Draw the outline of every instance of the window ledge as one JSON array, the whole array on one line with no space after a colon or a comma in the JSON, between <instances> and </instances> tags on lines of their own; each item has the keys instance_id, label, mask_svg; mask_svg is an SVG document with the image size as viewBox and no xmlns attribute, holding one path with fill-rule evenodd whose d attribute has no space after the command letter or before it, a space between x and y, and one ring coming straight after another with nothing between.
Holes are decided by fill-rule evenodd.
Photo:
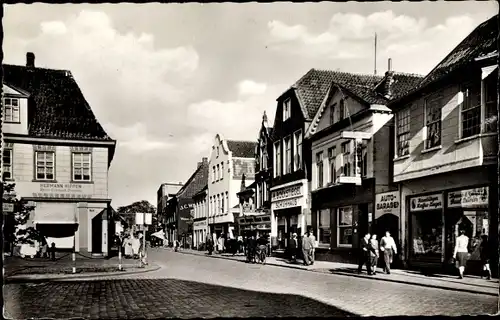
<instances>
[{"instance_id":1,"label":"window ledge","mask_svg":"<svg viewBox=\"0 0 500 320\"><path fill-rule=\"evenodd\" d=\"M94 181L75 181L73 180L69 182L72 184L94 184Z\"/></svg>"},{"instance_id":2,"label":"window ledge","mask_svg":"<svg viewBox=\"0 0 500 320\"><path fill-rule=\"evenodd\" d=\"M33 179L32 182L40 182L44 183L42 182L49 183L57 183L57 180L53 179L55 180L45 180L37 179Z\"/></svg>"},{"instance_id":3,"label":"window ledge","mask_svg":"<svg viewBox=\"0 0 500 320\"><path fill-rule=\"evenodd\" d=\"M422 150L421 153L423 154L436 151L442 149L442 146L441 145L427 149Z\"/></svg>"},{"instance_id":4,"label":"window ledge","mask_svg":"<svg viewBox=\"0 0 500 320\"><path fill-rule=\"evenodd\" d=\"M393 159L394 162L401 161L405 160L410 158L410 154L407 154L407 155L396 157Z\"/></svg>"},{"instance_id":5,"label":"window ledge","mask_svg":"<svg viewBox=\"0 0 500 320\"><path fill-rule=\"evenodd\" d=\"M455 144L458 144L473 140L481 138L482 137L495 136L498 134L495 132L490 132L486 133L478 134L464 138L459 139L454 141Z\"/></svg>"}]
</instances>

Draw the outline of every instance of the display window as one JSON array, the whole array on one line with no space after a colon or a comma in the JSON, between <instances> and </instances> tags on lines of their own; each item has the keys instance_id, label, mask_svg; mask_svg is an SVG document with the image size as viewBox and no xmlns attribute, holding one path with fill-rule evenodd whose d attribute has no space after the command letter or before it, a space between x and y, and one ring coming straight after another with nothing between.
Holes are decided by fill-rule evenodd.
<instances>
[{"instance_id":1,"label":"display window","mask_svg":"<svg viewBox=\"0 0 500 320\"><path fill-rule=\"evenodd\" d=\"M430 210L432 211L420 212L416 212L412 213L411 221L412 227L412 255L417 258L441 258L442 254L442 235L443 227L442 210Z\"/></svg>"},{"instance_id":2,"label":"display window","mask_svg":"<svg viewBox=\"0 0 500 320\"><path fill-rule=\"evenodd\" d=\"M446 258L450 259L454 251L454 247L456 242L456 239L459 235L460 230L465 230L465 234L469 239L469 249L470 255L469 260L480 260L480 251L481 235L488 235L489 223L488 214L487 210L455 209L451 209L447 211L446 220Z\"/></svg>"},{"instance_id":3,"label":"display window","mask_svg":"<svg viewBox=\"0 0 500 320\"><path fill-rule=\"evenodd\" d=\"M339 247L352 247L353 243L352 235L353 233L353 213L356 207L352 206L348 206L346 207L342 207L337 209L337 238Z\"/></svg>"},{"instance_id":4,"label":"display window","mask_svg":"<svg viewBox=\"0 0 500 320\"><path fill-rule=\"evenodd\" d=\"M331 232L330 229L330 209L324 209L318 211L318 231L319 235L318 238L319 244L330 245Z\"/></svg>"}]
</instances>

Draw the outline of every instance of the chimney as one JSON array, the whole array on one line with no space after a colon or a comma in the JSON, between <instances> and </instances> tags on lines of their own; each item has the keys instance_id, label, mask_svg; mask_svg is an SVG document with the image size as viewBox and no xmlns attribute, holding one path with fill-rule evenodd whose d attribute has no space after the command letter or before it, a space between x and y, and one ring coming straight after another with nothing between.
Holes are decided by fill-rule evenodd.
<instances>
[{"instance_id":1,"label":"chimney","mask_svg":"<svg viewBox=\"0 0 500 320\"><path fill-rule=\"evenodd\" d=\"M246 187L245 179L245 175L243 173L241 183L240 193L241 192L245 191Z\"/></svg>"},{"instance_id":2,"label":"chimney","mask_svg":"<svg viewBox=\"0 0 500 320\"><path fill-rule=\"evenodd\" d=\"M390 99L392 95L392 92L391 87L394 81L393 76L394 78L394 71L392 71L392 60L390 57L388 60L388 70L385 74L385 81L383 85L383 94L386 98Z\"/></svg>"},{"instance_id":3,"label":"chimney","mask_svg":"<svg viewBox=\"0 0 500 320\"><path fill-rule=\"evenodd\" d=\"M268 122L268 120L266 112L264 111L262 119L263 119L262 122L263 120L262 124L263 122L264 127L267 127L265 128L269 127Z\"/></svg>"},{"instance_id":4,"label":"chimney","mask_svg":"<svg viewBox=\"0 0 500 320\"><path fill-rule=\"evenodd\" d=\"M26 57L26 67L34 68L35 66L35 57L34 53L30 52L27 52Z\"/></svg>"}]
</instances>

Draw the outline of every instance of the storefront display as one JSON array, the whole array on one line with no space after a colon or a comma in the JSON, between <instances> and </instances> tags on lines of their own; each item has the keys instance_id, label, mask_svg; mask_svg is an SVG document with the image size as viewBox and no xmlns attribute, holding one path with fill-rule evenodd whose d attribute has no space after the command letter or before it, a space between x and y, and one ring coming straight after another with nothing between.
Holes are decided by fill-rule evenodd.
<instances>
[{"instance_id":1,"label":"storefront display","mask_svg":"<svg viewBox=\"0 0 500 320\"><path fill-rule=\"evenodd\" d=\"M331 235L330 228L330 209L323 209L318 212L318 234L319 232L318 240L320 245L322 244L330 246Z\"/></svg>"},{"instance_id":2,"label":"storefront display","mask_svg":"<svg viewBox=\"0 0 500 320\"><path fill-rule=\"evenodd\" d=\"M349 206L345 207L337 208L338 214L338 223L337 227L338 231L338 246L352 246L353 244L352 238L353 216L353 212L357 206Z\"/></svg>"},{"instance_id":3,"label":"storefront display","mask_svg":"<svg viewBox=\"0 0 500 320\"><path fill-rule=\"evenodd\" d=\"M442 212L443 204L443 198L442 194L427 195L410 198L411 230L411 251L413 259L432 259L441 260L443 245L442 247L443 225L443 216Z\"/></svg>"}]
</instances>

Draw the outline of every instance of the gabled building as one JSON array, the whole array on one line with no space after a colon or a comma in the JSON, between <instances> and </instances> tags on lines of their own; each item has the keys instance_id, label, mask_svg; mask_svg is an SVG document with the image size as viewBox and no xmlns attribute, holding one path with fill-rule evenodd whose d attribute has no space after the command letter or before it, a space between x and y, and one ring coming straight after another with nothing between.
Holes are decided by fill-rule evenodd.
<instances>
[{"instance_id":1,"label":"gabled building","mask_svg":"<svg viewBox=\"0 0 500 320\"><path fill-rule=\"evenodd\" d=\"M209 214L208 221L211 235L215 234L217 238L221 235L228 237L237 236L233 233L235 216L239 216L239 201L236 191L240 189L243 174L251 184L254 180L255 176L255 154L256 142L246 141L225 140L219 133L215 137L210 156L209 164L210 168L210 175L208 184L209 210Z\"/></svg>"},{"instance_id":2,"label":"gabled building","mask_svg":"<svg viewBox=\"0 0 500 320\"><path fill-rule=\"evenodd\" d=\"M157 192L157 213L156 213L158 217L164 217L164 216L166 212L167 205L167 201L178 193L178 191L182 188L183 184L181 182L177 183L162 183L159 188ZM158 220L162 221L162 219Z\"/></svg>"},{"instance_id":3,"label":"gabled building","mask_svg":"<svg viewBox=\"0 0 500 320\"><path fill-rule=\"evenodd\" d=\"M202 161L198 163L197 168L195 171L175 196L170 203L171 209L175 209L174 217L175 225L175 231L174 240L179 240L183 246L192 246L194 210L194 203L193 196L202 190L207 185L209 172L208 162L208 158L202 158Z\"/></svg>"},{"instance_id":4,"label":"gabled building","mask_svg":"<svg viewBox=\"0 0 500 320\"><path fill-rule=\"evenodd\" d=\"M311 158L309 142L302 140L326 96L333 82L344 78L346 73L323 70L311 69L290 88L278 98L272 137L273 145L273 177L271 185L271 214L272 228L271 237L274 247L279 252L285 250L292 233L297 233L300 238L312 225L310 209L310 187L308 181L311 177ZM368 83L372 86L378 78L371 76L358 75L359 83Z\"/></svg>"},{"instance_id":5,"label":"gabled building","mask_svg":"<svg viewBox=\"0 0 500 320\"><path fill-rule=\"evenodd\" d=\"M76 251L90 252L94 254L107 254L113 233L109 230L110 208L111 200L108 193L108 171L115 152L116 142L104 130L96 118L70 71L39 68L35 66L35 57L33 53L28 53L26 66L11 65L3 64L3 133L5 145L3 151L3 179L15 183L18 196L36 206L28 224L35 226L40 233L45 236L49 245L54 242L57 249L70 249L74 247Z\"/></svg>"},{"instance_id":6,"label":"gabled building","mask_svg":"<svg viewBox=\"0 0 500 320\"><path fill-rule=\"evenodd\" d=\"M306 133L305 140L310 141L312 162L311 191L312 228L319 244L316 253L318 259L356 262L359 248L359 241L367 231L381 236L389 229L397 243L400 238L399 233L400 229L399 208L393 212L382 212L375 207L376 195L397 191L397 187L392 184L391 165L388 160L391 155L390 140L393 114L387 106L388 102L401 96L417 85L422 77L392 71L389 58L389 69L384 77L344 73L339 77L332 81L314 118Z\"/></svg>"},{"instance_id":7,"label":"gabled building","mask_svg":"<svg viewBox=\"0 0 500 320\"><path fill-rule=\"evenodd\" d=\"M260 212L270 214L270 209L271 205L270 198L270 193L271 181L273 177L273 142L271 138L273 133L273 128L269 126L268 119L266 114L264 111L261 127L259 131L255 153L256 164L255 175L255 208L256 212Z\"/></svg>"},{"instance_id":8,"label":"gabled building","mask_svg":"<svg viewBox=\"0 0 500 320\"><path fill-rule=\"evenodd\" d=\"M208 234L208 225L207 221L208 215L208 185L205 185L202 190L197 193L192 197L194 202L194 208L193 231L193 247L200 249L200 246L206 242Z\"/></svg>"},{"instance_id":9,"label":"gabled building","mask_svg":"<svg viewBox=\"0 0 500 320\"><path fill-rule=\"evenodd\" d=\"M402 226L406 226L404 256L412 268L442 268L456 270L451 262L455 241L461 228L471 240L473 251L467 264L468 270L480 272L481 267L478 251L479 236L486 234L493 243L491 261L498 261L498 185L497 181L498 123L498 15L480 25L455 48L421 81L416 89L389 105L395 114L395 125L391 144L395 147L393 163L394 182L399 184L401 192ZM496 270L498 263L491 264Z\"/></svg>"}]
</instances>

